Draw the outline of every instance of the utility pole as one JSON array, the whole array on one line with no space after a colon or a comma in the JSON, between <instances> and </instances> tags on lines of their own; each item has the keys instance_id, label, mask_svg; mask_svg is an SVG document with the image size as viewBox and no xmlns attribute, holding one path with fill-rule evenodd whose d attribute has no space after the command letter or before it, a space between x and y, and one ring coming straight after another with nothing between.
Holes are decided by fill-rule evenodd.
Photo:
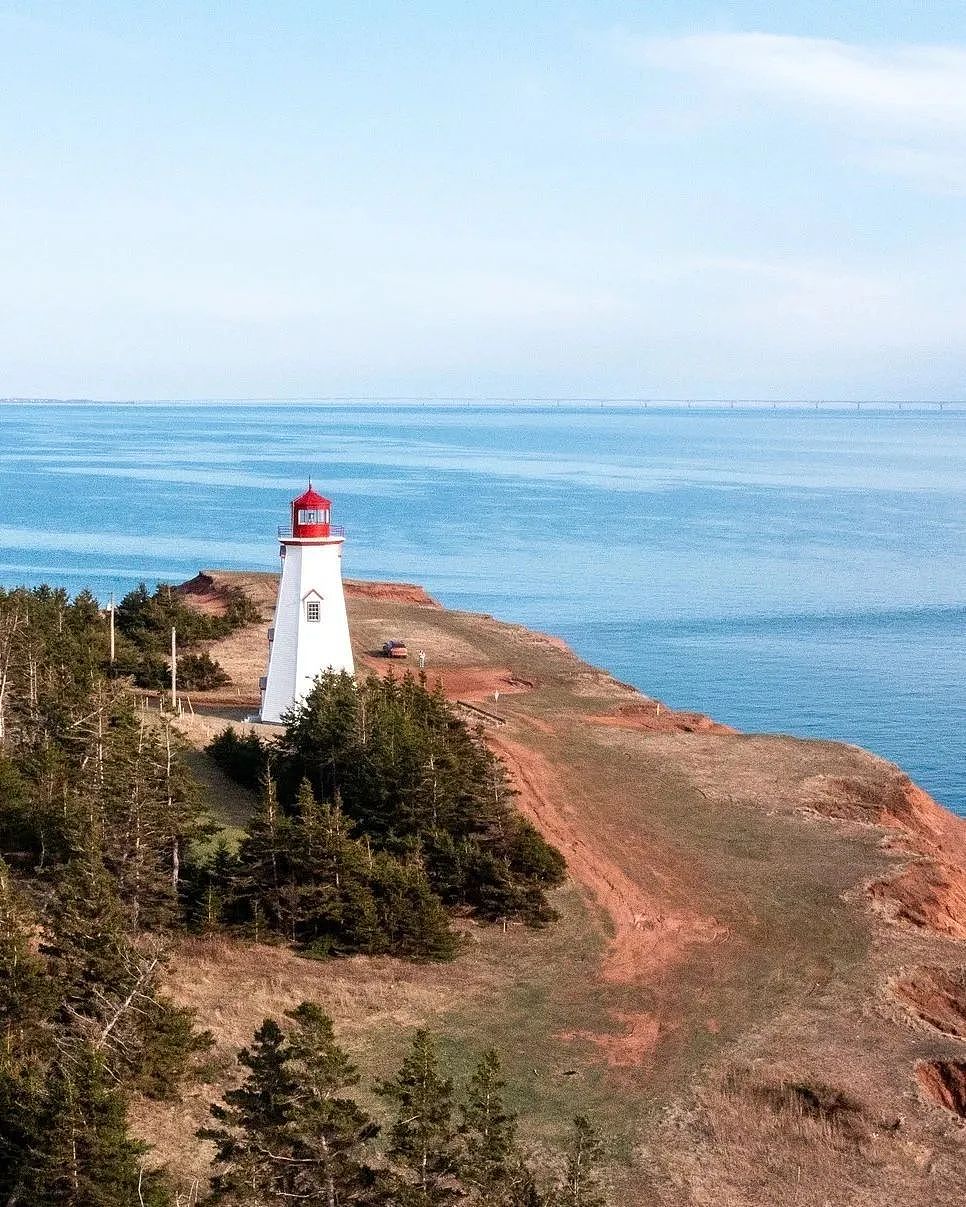
<instances>
[{"instance_id":1,"label":"utility pole","mask_svg":"<svg viewBox=\"0 0 966 1207\"><path fill-rule=\"evenodd\" d=\"M176 629L172 626L171 635L171 688L172 712L177 713L177 656Z\"/></svg>"},{"instance_id":2,"label":"utility pole","mask_svg":"<svg viewBox=\"0 0 966 1207\"><path fill-rule=\"evenodd\" d=\"M110 621L110 663L113 667L115 660L115 602L114 593L112 590L110 598L110 607L109 611Z\"/></svg>"}]
</instances>

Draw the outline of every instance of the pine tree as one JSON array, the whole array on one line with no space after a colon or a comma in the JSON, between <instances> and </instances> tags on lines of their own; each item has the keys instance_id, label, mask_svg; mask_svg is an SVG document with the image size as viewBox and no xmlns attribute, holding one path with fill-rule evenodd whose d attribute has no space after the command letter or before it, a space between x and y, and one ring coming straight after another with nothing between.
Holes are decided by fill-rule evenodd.
<instances>
[{"instance_id":1,"label":"pine tree","mask_svg":"<svg viewBox=\"0 0 966 1207\"><path fill-rule=\"evenodd\" d=\"M256 1200L294 1194L295 1177L290 1130L295 1114L297 1086L285 1037L277 1022L267 1018L255 1033L251 1047L241 1050L238 1060L249 1071L242 1086L224 1093L224 1104L213 1104L210 1113L217 1126L202 1129L198 1136L214 1141L216 1148L216 1164L222 1167L211 1180L215 1201Z\"/></svg>"},{"instance_id":2,"label":"pine tree","mask_svg":"<svg viewBox=\"0 0 966 1207\"><path fill-rule=\"evenodd\" d=\"M297 1083L293 1130L303 1161L300 1188L305 1197L330 1207L374 1202L380 1180L366 1161L366 1144L378 1133L378 1127L356 1102L344 1096L344 1092L359 1083L358 1071L345 1052L335 1041L331 1021L317 1005L304 1003L286 1015L295 1023L289 1046Z\"/></svg>"},{"instance_id":3,"label":"pine tree","mask_svg":"<svg viewBox=\"0 0 966 1207\"><path fill-rule=\"evenodd\" d=\"M279 743L277 760L284 799L293 798L303 778L308 778L319 799L334 799L340 792L344 799L351 790L358 764L353 756L359 743L358 718L360 688L353 677L344 672L336 674L330 672L319 676L300 706L289 716L285 733Z\"/></svg>"},{"instance_id":4,"label":"pine tree","mask_svg":"<svg viewBox=\"0 0 966 1207\"><path fill-rule=\"evenodd\" d=\"M96 840L87 835L83 847L58 875L48 909L43 941L39 950L50 959L52 970L61 982L65 1000L84 1009L97 1001L103 989L125 984L129 977L131 948L124 934L125 912L112 879L107 873Z\"/></svg>"},{"instance_id":5,"label":"pine tree","mask_svg":"<svg viewBox=\"0 0 966 1207\"><path fill-rule=\"evenodd\" d=\"M0 1056L8 1062L18 1063L43 1042L43 1031L56 1002L55 988L43 964L30 949L28 923L12 884L8 867L0 859L0 1027L2 1031L0 1042Z\"/></svg>"},{"instance_id":6,"label":"pine tree","mask_svg":"<svg viewBox=\"0 0 966 1207\"><path fill-rule=\"evenodd\" d=\"M232 921L237 904L234 900L239 876L238 858L231 850L223 837L215 844L214 851L190 857L185 867L181 887L181 901L189 926L204 931L214 930Z\"/></svg>"},{"instance_id":7,"label":"pine tree","mask_svg":"<svg viewBox=\"0 0 966 1207\"><path fill-rule=\"evenodd\" d=\"M230 778L252 791L258 791L269 769L270 747L252 731L240 736L233 726L229 725L205 748L205 752L221 767Z\"/></svg>"},{"instance_id":8,"label":"pine tree","mask_svg":"<svg viewBox=\"0 0 966 1207\"><path fill-rule=\"evenodd\" d=\"M501 1075L500 1060L495 1050L491 1049L483 1053L466 1088L464 1100L460 1107L461 1121L459 1131L463 1146L462 1164L464 1181L484 1197L507 1188L520 1166L515 1144L515 1115L508 1111L504 1098L506 1084Z\"/></svg>"},{"instance_id":9,"label":"pine tree","mask_svg":"<svg viewBox=\"0 0 966 1207\"><path fill-rule=\"evenodd\" d=\"M295 938L294 919L292 915L291 880L287 852L292 846L292 823L284 814L279 804L275 783L269 775L265 777L261 806L249 822L248 833L239 850L239 870L236 886L236 898L252 920L262 916L270 929L290 939Z\"/></svg>"},{"instance_id":10,"label":"pine tree","mask_svg":"<svg viewBox=\"0 0 966 1207\"><path fill-rule=\"evenodd\" d=\"M105 865L115 878L126 915L126 929L133 933L170 927L177 914L181 851L194 828L194 808L186 798L188 794L177 760L177 740L168 723L160 732L126 702L112 709L106 734L96 740L98 767L92 788Z\"/></svg>"},{"instance_id":11,"label":"pine tree","mask_svg":"<svg viewBox=\"0 0 966 1207\"><path fill-rule=\"evenodd\" d=\"M0 1202L10 1202L21 1183L27 1151L35 1133L37 1112L53 1040L50 1018L56 1002L56 985L47 975L43 963L30 951L28 922L12 885L8 869L0 860L0 1047Z\"/></svg>"},{"instance_id":12,"label":"pine tree","mask_svg":"<svg viewBox=\"0 0 966 1207\"><path fill-rule=\"evenodd\" d=\"M372 677L357 686L347 675L321 675L302 705L293 710L276 751L281 800L294 803L299 783L307 777L320 800L340 794L344 811L380 853L399 858L405 851L419 851L430 892L450 905L469 904L484 918L519 917L531 925L545 925L555 917L545 893L564 879L564 860L514 810L514 793L501 763L454 713L439 691L431 692L413 675ZM398 889L398 877L385 886L390 895ZM387 950L401 950L396 940L388 939ZM390 921L397 910L385 908Z\"/></svg>"},{"instance_id":13,"label":"pine tree","mask_svg":"<svg viewBox=\"0 0 966 1207\"><path fill-rule=\"evenodd\" d=\"M351 826L342 811L339 802L318 804L309 781L302 782L297 803L297 821L293 828L293 876L298 886L299 937L317 953L371 951L378 949L375 903L371 899L369 860L361 844L351 836Z\"/></svg>"},{"instance_id":14,"label":"pine tree","mask_svg":"<svg viewBox=\"0 0 966 1207\"><path fill-rule=\"evenodd\" d=\"M57 1027L63 1035L84 1040L101 1057L112 1076L152 1096L167 1097L191 1070L195 1056L210 1047L210 1036L194 1030L193 1013L158 995L158 988L165 961L164 941L157 935L133 937L124 932L125 915L113 883L96 852L90 846L66 866L55 885L40 949L57 984Z\"/></svg>"},{"instance_id":15,"label":"pine tree","mask_svg":"<svg viewBox=\"0 0 966 1207\"><path fill-rule=\"evenodd\" d=\"M124 1065L125 1083L152 1099L169 1099L177 1096L179 1084L194 1071L201 1057L210 1051L214 1042L211 1031L197 1031L195 1024L195 1010L178 1005L166 996L155 992L140 1000L136 1022L136 1046L129 1049Z\"/></svg>"},{"instance_id":16,"label":"pine tree","mask_svg":"<svg viewBox=\"0 0 966 1207\"><path fill-rule=\"evenodd\" d=\"M379 1130L366 1113L343 1092L359 1082L357 1070L334 1038L330 1019L315 1005L303 1003L287 1015L294 1026L289 1040L275 1021L267 1018L257 1032L251 1049L243 1051L238 1059L250 1070L242 1087L225 1094L225 1105L214 1105L210 1110L219 1127L205 1129L199 1134L216 1142L218 1164L224 1167L212 1180L216 1198L232 1201L251 1195L258 1202L304 1201L335 1207L381 1202L380 1176L366 1164L366 1146Z\"/></svg>"},{"instance_id":17,"label":"pine tree","mask_svg":"<svg viewBox=\"0 0 966 1207\"><path fill-rule=\"evenodd\" d=\"M150 1207L168 1207L173 1202L163 1175L146 1170L142 1161L148 1146L131 1138L127 1130L125 1098L107 1076L103 1059L82 1044L74 1048L48 1070L34 1134L19 1173L18 1192L6 1202L31 1207L132 1207L135 1203Z\"/></svg>"},{"instance_id":18,"label":"pine tree","mask_svg":"<svg viewBox=\"0 0 966 1207\"><path fill-rule=\"evenodd\" d=\"M603 1148L600 1136L584 1116L579 1115L574 1118L566 1156L565 1178L554 1201L562 1207L606 1207L606 1200L600 1187L597 1171L601 1162Z\"/></svg>"},{"instance_id":19,"label":"pine tree","mask_svg":"<svg viewBox=\"0 0 966 1207\"><path fill-rule=\"evenodd\" d=\"M382 852L373 859L372 883L384 949L392 954L426 960L448 960L453 958L457 949L457 940L450 926L448 916L439 899L432 891L422 865L417 861L404 864Z\"/></svg>"},{"instance_id":20,"label":"pine tree","mask_svg":"<svg viewBox=\"0 0 966 1207\"><path fill-rule=\"evenodd\" d=\"M377 1084L375 1091L393 1105L396 1115L389 1134L388 1156L400 1179L399 1202L407 1207L442 1207L458 1200L463 1194L459 1183L460 1161L460 1146L453 1120L453 1089L451 1080L440 1076L435 1046L427 1030L418 1030L415 1035L411 1048L396 1076Z\"/></svg>"},{"instance_id":21,"label":"pine tree","mask_svg":"<svg viewBox=\"0 0 966 1207\"><path fill-rule=\"evenodd\" d=\"M38 819L36 815L35 803L31 798L30 786L14 762L0 754L0 849L10 852L16 851L35 858L40 848Z\"/></svg>"}]
</instances>

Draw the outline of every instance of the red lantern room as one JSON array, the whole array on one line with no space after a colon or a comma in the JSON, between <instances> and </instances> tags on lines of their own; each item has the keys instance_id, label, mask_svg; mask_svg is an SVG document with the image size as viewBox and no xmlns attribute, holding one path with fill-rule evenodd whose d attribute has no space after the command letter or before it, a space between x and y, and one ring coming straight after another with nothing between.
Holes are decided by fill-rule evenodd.
<instances>
[{"instance_id":1,"label":"red lantern room","mask_svg":"<svg viewBox=\"0 0 966 1207\"><path fill-rule=\"evenodd\" d=\"M292 536L296 538L327 538L331 536L330 517L331 501L313 490L310 482L308 490L291 503L292 523Z\"/></svg>"}]
</instances>

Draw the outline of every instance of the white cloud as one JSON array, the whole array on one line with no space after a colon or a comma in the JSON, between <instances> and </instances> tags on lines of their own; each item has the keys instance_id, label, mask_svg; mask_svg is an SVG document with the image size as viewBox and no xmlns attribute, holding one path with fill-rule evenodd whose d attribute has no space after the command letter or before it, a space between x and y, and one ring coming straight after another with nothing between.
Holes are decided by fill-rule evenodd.
<instances>
[{"instance_id":1,"label":"white cloud","mask_svg":"<svg viewBox=\"0 0 966 1207\"><path fill-rule=\"evenodd\" d=\"M624 59L648 68L683 74L693 81L693 91L678 100L689 112L699 102L718 117L748 118L748 104L755 104L755 116L771 112L822 126L839 143L843 158L873 171L896 176L931 193L958 194L966 193L966 47L937 45L869 46L833 40L753 32L649 38L618 32L613 44Z\"/></svg>"},{"instance_id":2,"label":"white cloud","mask_svg":"<svg viewBox=\"0 0 966 1207\"><path fill-rule=\"evenodd\" d=\"M966 145L937 147L897 143L878 145L861 152L857 161L870 170L903 178L937 195L966 196Z\"/></svg>"},{"instance_id":3,"label":"white cloud","mask_svg":"<svg viewBox=\"0 0 966 1207\"><path fill-rule=\"evenodd\" d=\"M874 48L832 40L757 33L691 35L677 38L635 38L620 34L618 44L622 52L651 66L690 72L703 77L708 83L740 92L764 95L818 109L834 119L844 115L893 129L950 129L966 132L966 48L935 46Z\"/></svg>"}]
</instances>

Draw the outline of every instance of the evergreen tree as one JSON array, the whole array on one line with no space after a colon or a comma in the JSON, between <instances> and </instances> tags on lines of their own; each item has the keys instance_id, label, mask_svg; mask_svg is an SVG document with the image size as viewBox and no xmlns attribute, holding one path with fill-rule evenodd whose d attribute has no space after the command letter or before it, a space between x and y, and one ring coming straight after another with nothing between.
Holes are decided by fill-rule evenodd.
<instances>
[{"instance_id":1,"label":"evergreen tree","mask_svg":"<svg viewBox=\"0 0 966 1207\"><path fill-rule=\"evenodd\" d=\"M464 1181L484 1198L506 1190L519 1173L520 1162L515 1143L515 1115L508 1111L504 1097L506 1084L501 1075L501 1066L496 1050L490 1049L483 1053L469 1082L460 1109L461 1121L459 1131L463 1146L462 1168Z\"/></svg>"},{"instance_id":2,"label":"evergreen tree","mask_svg":"<svg viewBox=\"0 0 966 1207\"><path fill-rule=\"evenodd\" d=\"M14 851L23 860L33 860L40 849L39 828L29 784L14 762L0 754L0 849L9 853L8 857L13 858Z\"/></svg>"},{"instance_id":3,"label":"evergreen tree","mask_svg":"<svg viewBox=\"0 0 966 1207\"><path fill-rule=\"evenodd\" d=\"M400 1178L398 1201L408 1207L441 1207L459 1200L462 1192L458 1178L460 1170L460 1146L453 1120L453 1082L440 1074L435 1046L427 1030L418 1030L415 1035L411 1048L395 1077L379 1082L375 1091L394 1107L394 1120L389 1133L388 1157Z\"/></svg>"},{"instance_id":4,"label":"evergreen tree","mask_svg":"<svg viewBox=\"0 0 966 1207\"><path fill-rule=\"evenodd\" d=\"M295 1115L297 1086L285 1037L277 1022L267 1018L255 1033L251 1047L241 1050L238 1060L249 1071L242 1086L224 1093L224 1104L213 1104L210 1113L217 1126L202 1129L198 1136L214 1141L216 1148L216 1164L221 1167L211 1180L215 1201L279 1201L280 1197L294 1195L295 1176L290 1130Z\"/></svg>"},{"instance_id":5,"label":"evergreen tree","mask_svg":"<svg viewBox=\"0 0 966 1207\"><path fill-rule=\"evenodd\" d=\"M199 1133L217 1144L217 1163L223 1167L212 1181L217 1199L280 1203L293 1200L318 1203L330 1207L347 1207L351 1204L373 1205L382 1200L381 1177L365 1162L365 1145L379 1130L358 1104L343 1093L358 1083L358 1073L344 1051L336 1043L329 1018L318 1007L305 1002L287 1015L294 1027L289 1041L275 1021L267 1018L256 1033L252 1048L241 1053L239 1060L250 1070L242 1087L225 1094L225 1105L214 1105L210 1111L218 1126Z\"/></svg>"},{"instance_id":6,"label":"evergreen tree","mask_svg":"<svg viewBox=\"0 0 966 1207\"><path fill-rule=\"evenodd\" d=\"M57 984L57 1026L63 1035L84 1040L102 1057L111 1075L151 1096L168 1097L191 1071L197 1054L210 1048L211 1036L195 1031L192 1011L178 1007L157 992L165 960L163 941L156 935L133 938L124 931L124 912L115 887L96 852L89 845L59 876L49 905L47 923L40 949Z\"/></svg>"},{"instance_id":7,"label":"evergreen tree","mask_svg":"<svg viewBox=\"0 0 966 1207\"><path fill-rule=\"evenodd\" d=\"M240 736L233 726L228 725L205 749L208 755L236 782L253 791L258 790L269 770L270 747L252 731Z\"/></svg>"},{"instance_id":8,"label":"evergreen tree","mask_svg":"<svg viewBox=\"0 0 966 1207\"><path fill-rule=\"evenodd\" d=\"M279 773L286 798L293 796L302 780L308 778L319 799L332 799L345 792L347 773L358 745L359 687L353 677L344 672L338 674L328 673L318 679L301 706L297 707L287 719L286 732L279 745Z\"/></svg>"},{"instance_id":9,"label":"evergreen tree","mask_svg":"<svg viewBox=\"0 0 966 1207\"><path fill-rule=\"evenodd\" d=\"M29 943L28 923L12 884L8 867L0 859L0 1029L0 1054L8 1062L18 1063L43 1042L44 1028L53 1010L56 998L55 988L42 963L32 952Z\"/></svg>"},{"instance_id":10,"label":"evergreen tree","mask_svg":"<svg viewBox=\"0 0 966 1207\"><path fill-rule=\"evenodd\" d=\"M34 1133L17 1172L17 1185L6 1203L34 1207L130 1207L142 1203L147 1207L168 1207L173 1202L163 1175L144 1169L143 1158L148 1146L131 1138L127 1130L125 1098L106 1074L103 1060L84 1045L76 1046L48 1069L37 1113Z\"/></svg>"},{"instance_id":11,"label":"evergreen tree","mask_svg":"<svg viewBox=\"0 0 966 1207\"><path fill-rule=\"evenodd\" d=\"M236 900L252 921L263 918L270 929L290 939L296 938L292 908L288 853L292 846L291 834L292 824L280 807L275 784L270 776L265 777L261 805L249 823L248 833L239 850L239 873L236 888Z\"/></svg>"},{"instance_id":12,"label":"evergreen tree","mask_svg":"<svg viewBox=\"0 0 966 1207\"><path fill-rule=\"evenodd\" d=\"M114 882L107 872L96 840L88 834L80 851L57 875L48 909L41 951L49 959L53 973L60 981L65 999L72 1005L85 1009L98 1001L103 990L125 984L129 978L131 949L124 933L125 913Z\"/></svg>"},{"instance_id":13,"label":"evergreen tree","mask_svg":"<svg viewBox=\"0 0 966 1207\"><path fill-rule=\"evenodd\" d=\"M554 1202L562 1207L606 1207L606 1200L601 1189L597 1173L602 1157L603 1146L599 1135L584 1116L579 1115L574 1118L566 1156L566 1165L564 1181L560 1186Z\"/></svg>"},{"instance_id":14,"label":"evergreen tree","mask_svg":"<svg viewBox=\"0 0 966 1207\"><path fill-rule=\"evenodd\" d=\"M216 1143L216 1170L212 1183L215 1201L261 1207L298 1201L336 1207L434 1207L463 1202L479 1207L605 1207L597 1173L601 1157L601 1141L586 1119L577 1116L566 1154L564 1176L546 1193L516 1144L514 1115L505 1106L505 1084L496 1052L484 1052L466 1086L455 1126L452 1082L441 1073L435 1046L427 1031L418 1031L397 1075L375 1085L376 1093L388 1102L392 1115L384 1160L370 1161L370 1145L380 1129L352 1094L360 1079L356 1066L335 1040L331 1020L319 1006L305 1002L286 1014L287 1030L267 1018L238 1059L248 1071L243 1084L210 1109L214 1125L198 1133Z\"/></svg>"},{"instance_id":15,"label":"evergreen tree","mask_svg":"<svg viewBox=\"0 0 966 1207\"><path fill-rule=\"evenodd\" d=\"M415 860L405 865L385 854L379 854L373 860L372 883L379 928L385 950L392 954L418 959L446 961L453 958L457 948L456 937L450 927L448 916L439 899L433 892L421 863Z\"/></svg>"},{"instance_id":16,"label":"evergreen tree","mask_svg":"<svg viewBox=\"0 0 966 1207\"><path fill-rule=\"evenodd\" d=\"M230 588L221 592L226 608L222 615L204 612L190 606L179 591L166 584L158 584L153 594L143 582L121 600L116 612L118 635L118 669L135 677L141 686L163 686L168 669L166 658L171 629L176 628L180 650L188 651L202 642L224 637L243 626L261 620L259 610L242 590ZM202 674L196 685L201 689L203 682L218 686L224 671L203 652L199 655L184 653L189 675Z\"/></svg>"},{"instance_id":17,"label":"evergreen tree","mask_svg":"<svg viewBox=\"0 0 966 1207\"><path fill-rule=\"evenodd\" d=\"M345 1052L335 1041L331 1021L317 1005L304 1003L286 1015L295 1023L289 1049L297 1078L296 1109L293 1132L303 1161L301 1187L307 1199L317 1194L317 1201L328 1207L377 1202L381 1179L366 1162L366 1145L378 1133L378 1127L353 1099L345 1097L344 1092L359 1083L358 1071Z\"/></svg>"},{"instance_id":18,"label":"evergreen tree","mask_svg":"<svg viewBox=\"0 0 966 1207\"><path fill-rule=\"evenodd\" d=\"M155 991L140 999L136 1022L136 1046L129 1048L124 1065L125 1081L128 1086L153 1099L168 1099L177 1097L179 1086L193 1072L201 1057L209 1052L214 1043L211 1031L197 1031L194 1010L179 1006L166 996Z\"/></svg>"},{"instance_id":19,"label":"evergreen tree","mask_svg":"<svg viewBox=\"0 0 966 1207\"><path fill-rule=\"evenodd\" d=\"M300 938L317 954L345 951L373 952L380 949L381 942L371 884L371 862L362 845L352 837L350 824L343 814L339 802L318 804L309 782L305 779L301 786L296 807L297 824L293 829L293 873L298 885L298 907Z\"/></svg>"},{"instance_id":20,"label":"evergreen tree","mask_svg":"<svg viewBox=\"0 0 966 1207\"><path fill-rule=\"evenodd\" d=\"M163 929L174 924L178 916L182 853L202 832L194 790L180 757L182 740L168 721L153 726L142 714L136 714L127 699L113 706L104 737L97 740L96 759L100 768L89 791L90 800L81 801L86 812L93 815L102 834L101 847L105 864L116 880L127 917L126 926L132 932Z\"/></svg>"},{"instance_id":21,"label":"evergreen tree","mask_svg":"<svg viewBox=\"0 0 966 1207\"><path fill-rule=\"evenodd\" d=\"M50 1020L56 1001L56 986L46 974L43 964L30 950L28 922L12 885L8 869L0 860L0 1044L0 1202L11 1202L22 1180L26 1153L36 1130L36 1119L46 1068L54 1038Z\"/></svg>"},{"instance_id":22,"label":"evergreen tree","mask_svg":"<svg viewBox=\"0 0 966 1207\"><path fill-rule=\"evenodd\" d=\"M307 777L319 799L340 796L344 811L379 851L397 857L405 851L419 850L428 887L447 905L469 905L485 918L519 917L533 925L544 925L554 917L545 892L562 881L566 867L561 856L514 810L514 794L501 763L456 715L438 690L429 693L423 679L374 676L358 685L345 675L321 675L301 705L293 711L275 754L281 800L294 805L299 783Z\"/></svg>"},{"instance_id":23,"label":"evergreen tree","mask_svg":"<svg viewBox=\"0 0 966 1207\"><path fill-rule=\"evenodd\" d=\"M220 663L212 658L206 651L196 653L188 651L178 659L178 682L181 691L209 691L229 684L231 680Z\"/></svg>"},{"instance_id":24,"label":"evergreen tree","mask_svg":"<svg viewBox=\"0 0 966 1207\"><path fill-rule=\"evenodd\" d=\"M204 931L213 930L232 921L239 877L239 865L237 855L231 851L223 837L216 844L212 852L190 857L185 867L181 887L181 901L189 926Z\"/></svg>"}]
</instances>

